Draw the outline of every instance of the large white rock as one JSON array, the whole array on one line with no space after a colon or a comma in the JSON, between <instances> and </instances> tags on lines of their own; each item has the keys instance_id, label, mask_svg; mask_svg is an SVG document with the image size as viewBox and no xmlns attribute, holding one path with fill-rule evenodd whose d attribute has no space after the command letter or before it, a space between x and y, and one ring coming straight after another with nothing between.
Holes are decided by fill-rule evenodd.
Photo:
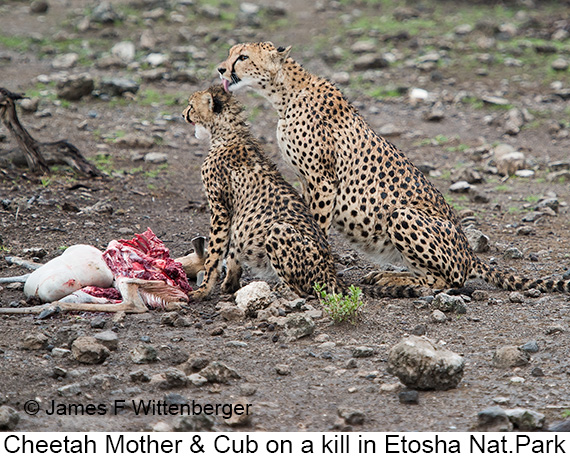
<instances>
[{"instance_id":1,"label":"large white rock","mask_svg":"<svg viewBox=\"0 0 570 457\"><path fill-rule=\"evenodd\" d=\"M464 359L459 355L448 350L438 348L433 342L426 338L413 335L402 340L390 350L388 361L388 371L399 378L401 382L409 388L423 390L446 390L456 387L462 378L464 366Z\"/></svg>"}]
</instances>

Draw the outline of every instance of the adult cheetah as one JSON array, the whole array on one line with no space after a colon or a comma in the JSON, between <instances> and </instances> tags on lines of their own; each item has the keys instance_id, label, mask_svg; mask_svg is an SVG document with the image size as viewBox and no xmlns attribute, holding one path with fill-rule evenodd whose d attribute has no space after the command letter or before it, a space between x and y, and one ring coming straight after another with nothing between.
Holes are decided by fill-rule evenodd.
<instances>
[{"instance_id":1,"label":"adult cheetah","mask_svg":"<svg viewBox=\"0 0 570 457\"><path fill-rule=\"evenodd\" d=\"M211 212L209 244L205 264L205 275L202 285L189 295L195 299L202 299L209 296L217 280L223 259L227 259L227 274L222 286L222 291L228 293L238 289L242 263L249 266L259 277L276 276L296 293L303 296L311 294L314 283L324 284L330 290L335 291L339 286L332 256L326 238L298 193L282 177L276 168L268 159L246 125L242 113L243 107L229 94L217 85L191 95L182 116L189 123L195 125L196 136L200 139L210 138L211 143L209 152L201 168L201 174Z\"/></svg>"},{"instance_id":2,"label":"adult cheetah","mask_svg":"<svg viewBox=\"0 0 570 457\"><path fill-rule=\"evenodd\" d=\"M358 247L379 264L398 263L405 265L410 273L396 274L380 273L372 278L378 286L409 287L427 286L433 288L462 287L467 279L478 277L508 290L535 288L545 291L570 291L570 281L556 280L533 280L512 275L483 263L472 251L455 214L442 195L396 147L375 133L358 112L332 83L308 72L289 56L290 48L276 47L270 42L238 44L232 47L227 58L218 69L225 91L233 91L248 86L266 98L278 112L277 139L283 156L296 172L302 185L304 197L314 217L327 235L332 223Z\"/></svg>"}]
</instances>

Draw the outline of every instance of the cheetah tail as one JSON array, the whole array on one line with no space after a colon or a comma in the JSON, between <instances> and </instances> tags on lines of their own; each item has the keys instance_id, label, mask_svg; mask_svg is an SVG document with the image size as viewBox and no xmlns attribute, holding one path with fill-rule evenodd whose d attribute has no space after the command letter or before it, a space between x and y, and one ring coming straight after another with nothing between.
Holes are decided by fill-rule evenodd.
<instances>
[{"instance_id":1,"label":"cheetah tail","mask_svg":"<svg viewBox=\"0 0 570 457\"><path fill-rule=\"evenodd\" d=\"M534 279L521 277L513 274L503 269L489 265L478 258L475 258L474 265L470 277L482 279L495 286L507 290L520 290L537 289L544 293L557 292L570 293L570 280L552 279Z\"/></svg>"},{"instance_id":2,"label":"cheetah tail","mask_svg":"<svg viewBox=\"0 0 570 457\"><path fill-rule=\"evenodd\" d=\"M384 298L388 297L395 298L413 298L421 296L420 288L409 285L383 286L363 285L359 285L365 295L371 298Z\"/></svg>"}]
</instances>

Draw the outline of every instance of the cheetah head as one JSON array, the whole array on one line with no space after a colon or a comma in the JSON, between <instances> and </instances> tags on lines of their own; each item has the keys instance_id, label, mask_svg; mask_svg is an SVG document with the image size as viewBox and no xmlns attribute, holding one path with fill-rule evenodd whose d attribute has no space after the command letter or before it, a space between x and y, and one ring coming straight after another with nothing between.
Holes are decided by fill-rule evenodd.
<instances>
[{"instance_id":1,"label":"cheetah head","mask_svg":"<svg viewBox=\"0 0 570 457\"><path fill-rule=\"evenodd\" d=\"M218 71L222 80L223 87L227 91L235 91L243 87L249 87L262 90L271 82L289 55L291 48L290 46L286 48L280 47L276 48L271 42L253 43L237 44L230 49L228 58L218 66Z\"/></svg>"},{"instance_id":2,"label":"cheetah head","mask_svg":"<svg viewBox=\"0 0 570 457\"><path fill-rule=\"evenodd\" d=\"M226 123L231 119L237 119L242 123L241 114L243 108L233 97L231 94L225 92L223 88L219 86L212 86L206 90L194 92L189 98L188 105L182 115L187 122L195 126L195 136L199 139L208 139L211 135L212 130L218 125L222 123Z\"/></svg>"}]
</instances>

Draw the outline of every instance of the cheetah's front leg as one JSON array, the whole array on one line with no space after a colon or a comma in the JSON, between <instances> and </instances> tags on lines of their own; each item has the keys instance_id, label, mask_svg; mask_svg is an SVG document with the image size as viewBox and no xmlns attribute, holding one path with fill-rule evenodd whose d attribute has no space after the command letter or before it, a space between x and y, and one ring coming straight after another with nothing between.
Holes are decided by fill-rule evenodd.
<instances>
[{"instance_id":1,"label":"cheetah's front leg","mask_svg":"<svg viewBox=\"0 0 570 457\"><path fill-rule=\"evenodd\" d=\"M189 298L199 301L208 298L214 287L219 276L223 259L228 249L230 237L230 219L228 211L220 205L212 205L211 212L210 229L207 256L204 267L205 271L203 283L198 289L189 293Z\"/></svg>"}]
</instances>

